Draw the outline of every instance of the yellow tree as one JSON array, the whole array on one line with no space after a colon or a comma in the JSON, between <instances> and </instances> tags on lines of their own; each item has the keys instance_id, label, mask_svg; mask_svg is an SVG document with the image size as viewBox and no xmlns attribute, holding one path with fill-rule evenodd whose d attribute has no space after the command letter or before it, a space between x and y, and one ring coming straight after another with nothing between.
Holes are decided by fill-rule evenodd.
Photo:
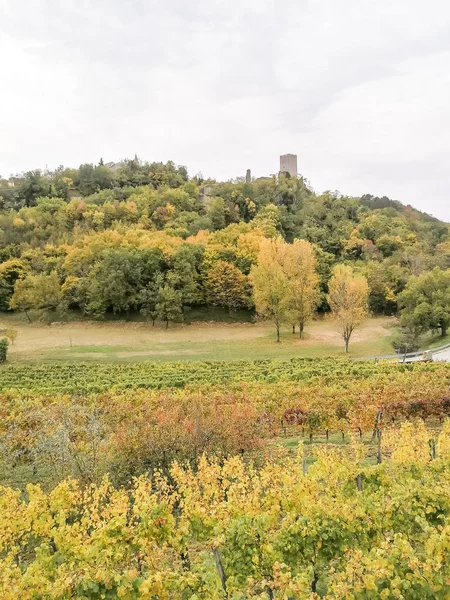
<instances>
[{"instance_id":1,"label":"yellow tree","mask_svg":"<svg viewBox=\"0 0 450 600\"><path fill-rule=\"evenodd\" d=\"M310 319L317 305L319 298L319 277L316 271L316 260L314 251L312 246L307 240L295 240L292 245L288 245L286 255L285 264L284 268L291 287L291 304L294 316L294 322L299 324L300 338L303 338L304 327L307 320Z\"/></svg>"},{"instance_id":2,"label":"yellow tree","mask_svg":"<svg viewBox=\"0 0 450 600\"><path fill-rule=\"evenodd\" d=\"M288 245L280 238L265 239L261 242L257 265L252 266L250 277L253 288L253 294L255 306L259 315L273 322L276 328L277 342L280 341L280 325L288 319L290 308L291 290L285 269L285 263Z\"/></svg>"},{"instance_id":3,"label":"yellow tree","mask_svg":"<svg viewBox=\"0 0 450 600\"><path fill-rule=\"evenodd\" d=\"M28 311L32 309L56 309L61 300L61 288L56 270L49 275L29 275L23 279L18 279L15 284L14 289L14 293L10 302L10 308L14 310L24 311L29 321L31 321Z\"/></svg>"},{"instance_id":4,"label":"yellow tree","mask_svg":"<svg viewBox=\"0 0 450 600\"><path fill-rule=\"evenodd\" d=\"M237 267L226 261L218 260L209 272L205 282L206 296L208 303L214 306L221 306L226 308L231 312L248 306L249 302L249 284L247 276L242 273Z\"/></svg>"},{"instance_id":5,"label":"yellow tree","mask_svg":"<svg viewBox=\"0 0 450 600\"><path fill-rule=\"evenodd\" d=\"M350 266L342 265L337 265L333 271L333 275L329 283L329 292L327 297L332 313L333 317L339 325L340 331L345 343L345 351L348 352L349 342L353 332L367 315L368 309L368 294L369 292L367 280L364 276L355 276L353 270Z\"/></svg>"}]
</instances>

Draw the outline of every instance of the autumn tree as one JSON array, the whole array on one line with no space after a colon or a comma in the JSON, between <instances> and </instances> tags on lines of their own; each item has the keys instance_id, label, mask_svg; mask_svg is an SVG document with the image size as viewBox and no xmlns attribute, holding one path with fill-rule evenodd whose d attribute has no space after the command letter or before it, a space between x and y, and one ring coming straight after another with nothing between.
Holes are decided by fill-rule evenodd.
<instances>
[{"instance_id":1,"label":"autumn tree","mask_svg":"<svg viewBox=\"0 0 450 600\"><path fill-rule=\"evenodd\" d=\"M275 324L277 341L280 342L280 325L289 318L290 302L290 292L291 288L284 267L288 245L280 238L265 239L261 242L257 265L252 266L250 277L253 287L253 296L256 309L259 315Z\"/></svg>"},{"instance_id":2,"label":"autumn tree","mask_svg":"<svg viewBox=\"0 0 450 600\"><path fill-rule=\"evenodd\" d=\"M14 258L2 262L0 266L0 311L7 311L10 307L10 301L14 292L14 288L16 281L26 276L26 275L29 270L28 264L18 259Z\"/></svg>"},{"instance_id":3,"label":"autumn tree","mask_svg":"<svg viewBox=\"0 0 450 600\"><path fill-rule=\"evenodd\" d=\"M295 320L294 322L298 323L300 338L303 338L304 328L306 321L310 319L317 305L319 298L319 277L316 271L316 260L314 250L312 246L308 241L302 240L295 240L292 245L288 245L284 265L286 275L291 287L291 305Z\"/></svg>"},{"instance_id":4,"label":"autumn tree","mask_svg":"<svg viewBox=\"0 0 450 600\"><path fill-rule=\"evenodd\" d=\"M29 275L23 279L17 280L14 289L14 293L10 302L10 307L14 310L24 311L29 321L31 321L28 312L33 309L56 309L61 301L61 288L58 277L57 272L53 272L49 275Z\"/></svg>"},{"instance_id":5,"label":"autumn tree","mask_svg":"<svg viewBox=\"0 0 450 600\"><path fill-rule=\"evenodd\" d=\"M250 297L249 283L247 278L237 267L226 261L218 260L209 272L205 282L207 303L212 305L227 308L230 312L248 306Z\"/></svg>"},{"instance_id":6,"label":"autumn tree","mask_svg":"<svg viewBox=\"0 0 450 600\"><path fill-rule=\"evenodd\" d=\"M18 336L18 330L14 328L7 328L5 334L7 335L6 336L11 343L13 345Z\"/></svg>"},{"instance_id":7,"label":"autumn tree","mask_svg":"<svg viewBox=\"0 0 450 600\"><path fill-rule=\"evenodd\" d=\"M349 342L353 332L367 315L368 307L368 292L369 294L367 279L362 276L356 276L350 266L342 265L336 265L333 271L333 275L329 283L329 292L327 297L333 317L338 324L345 344L345 351L348 352Z\"/></svg>"}]
</instances>

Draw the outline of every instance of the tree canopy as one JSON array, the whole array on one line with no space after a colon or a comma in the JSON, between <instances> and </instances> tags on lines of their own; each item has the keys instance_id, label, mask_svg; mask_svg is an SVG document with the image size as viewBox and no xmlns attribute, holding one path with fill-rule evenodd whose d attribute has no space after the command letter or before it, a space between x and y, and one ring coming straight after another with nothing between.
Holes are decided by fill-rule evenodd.
<instances>
[{"instance_id":1,"label":"tree canopy","mask_svg":"<svg viewBox=\"0 0 450 600\"><path fill-rule=\"evenodd\" d=\"M52 172L34 170L15 177L11 186L6 179L0 179L0 310L19 309L23 304L11 302L16 284L26 277L56 274L62 295L60 306L66 310L77 309L96 318L104 318L108 312L123 313L137 311L154 320L158 279L168 282L181 298L181 307L222 307L229 310L245 307L254 308L248 276L258 263L261 241L279 238L297 252L297 258L284 266L289 283L284 292L294 296L297 305L285 319L299 325L301 336L306 321L316 308L321 313L329 311L327 297L332 268L337 264L346 264L368 280L370 310L375 314L396 314L400 307L411 314L409 291L397 302L409 281L438 267L444 271L450 267L449 225L386 197L363 196L359 198L328 192L316 194L304 178L269 177L247 182L241 180L219 182L188 175L187 169L172 162L148 162L135 158L114 164L100 160L97 165L83 164L76 169L61 167ZM443 308L445 301L435 295L432 299L434 310L423 315L427 328L446 326ZM32 308L38 308L37 296L33 295Z\"/></svg>"}]
</instances>

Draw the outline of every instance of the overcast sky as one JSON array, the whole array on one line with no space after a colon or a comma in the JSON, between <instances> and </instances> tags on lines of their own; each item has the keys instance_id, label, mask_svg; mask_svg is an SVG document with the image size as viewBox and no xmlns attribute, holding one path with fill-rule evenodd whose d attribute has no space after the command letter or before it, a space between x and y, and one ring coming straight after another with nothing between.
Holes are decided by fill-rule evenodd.
<instances>
[{"instance_id":1,"label":"overcast sky","mask_svg":"<svg viewBox=\"0 0 450 600\"><path fill-rule=\"evenodd\" d=\"M439 0L0 0L0 175L36 168L78 165L82 162L115 161L138 154L143 160L173 160L188 167L190 172L225 180L243 174L248 167L256 177L277 172L280 153L297 153L299 169L317 191L330 189L351 195L367 194L386 195L450 221L450 2Z\"/></svg>"}]
</instances>

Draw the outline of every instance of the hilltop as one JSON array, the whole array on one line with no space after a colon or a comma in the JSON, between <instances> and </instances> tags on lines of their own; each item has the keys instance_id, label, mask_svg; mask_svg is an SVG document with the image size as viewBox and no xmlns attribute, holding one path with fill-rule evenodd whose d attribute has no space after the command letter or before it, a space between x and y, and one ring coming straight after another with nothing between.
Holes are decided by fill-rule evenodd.
<instances>
[{"instance_id":1,"label":"hilltop","mask_svg":"<svg viewBox=\"0 0 450 600\"><path fill-rule=\"evenodd\" d=\"M180 303L173 320L190 308L221 306L227 309L253 309L247 276L256 260L261 239L280 235L289 243L298 237L314 244L323 297L318 311L327 311L325 294L332 267L339 262L349 263L369 280L370 308L374 314L396 314L396 299L411 277L438 266L446 270L450 265L449 225L398 201L369 195L350 197L334 192L316 193L304 177L275 176L246 182L243 178L227 182L205 180L200 176L189 177L187 168L171 163L148 163L135 159L116 163L85 164L76 169L60 168L53 172L32 171L0 182L0 310L8 310L16 280L27 275L41 276L41 301L30 301L30 308L77 310L99 319L109 312L122 313L139 310L146 316L151 316L151 290L165 283L176 293Z\"/></svg>"}]
</instances>

